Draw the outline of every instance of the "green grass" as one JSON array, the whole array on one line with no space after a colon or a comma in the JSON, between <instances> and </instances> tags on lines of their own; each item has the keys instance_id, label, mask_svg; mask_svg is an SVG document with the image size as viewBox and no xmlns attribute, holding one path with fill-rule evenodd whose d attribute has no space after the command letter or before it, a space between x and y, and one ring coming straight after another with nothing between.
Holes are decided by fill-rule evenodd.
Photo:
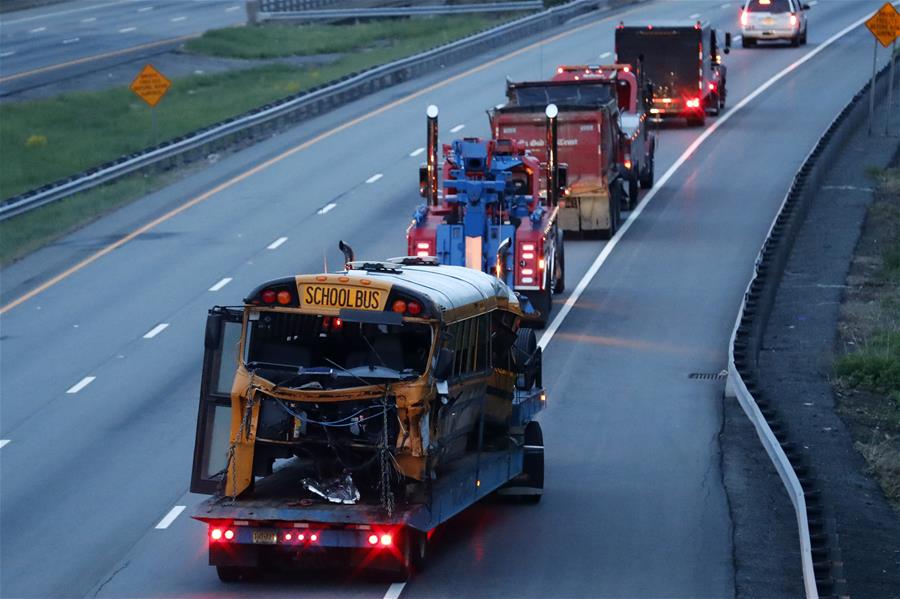
<instances>
[{"instance_id":1,"label":"green grass","mask_svg":"<svg viewBox=\"0 0 900 599\"><path fill-rule=\"evenodd\" d=\"M900 404L900 330L875 335L860 349L840 357L835 364L835 373L849 386L888 395Z\"/></svg>"},{"instance_id":2,"label":"green grass","mask_svg":"<svg viewBox=\"0 0 900 599\"><path fill-rule=\"evenodd\" d=\"M55 240L72 228L83 225L124 204L147 194L167 182L171 175L160 175L148 177L133 175L115 183L73 196L31 212L0 222L0 265L6 265L31 251Z\"/></svg>"}]
</instances>

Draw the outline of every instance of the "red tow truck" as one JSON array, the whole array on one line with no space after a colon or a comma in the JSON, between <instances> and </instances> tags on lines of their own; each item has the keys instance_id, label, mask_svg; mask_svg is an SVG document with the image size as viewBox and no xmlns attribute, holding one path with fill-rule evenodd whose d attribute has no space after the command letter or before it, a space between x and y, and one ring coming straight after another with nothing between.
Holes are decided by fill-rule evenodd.
<instances>
[{"instance_id":1,"label":"red tow truck","mask_svg":"<svg viewBox=\"0 0 900 599\"><path fill-rule=\"evenodd\" d=\"M619 126L621 133L618 152L618 164L626 180L628 189L628 208L633 209L639 201L638 188L648 189L653 187L655 172L654 171L656 136L649 131L649 113L648 108L651 90L646 85L641 85L631 65L622 64L588 65L558 66L553 81L603 81L615 88L620 117Z\"/></svg>"}]
</instances>

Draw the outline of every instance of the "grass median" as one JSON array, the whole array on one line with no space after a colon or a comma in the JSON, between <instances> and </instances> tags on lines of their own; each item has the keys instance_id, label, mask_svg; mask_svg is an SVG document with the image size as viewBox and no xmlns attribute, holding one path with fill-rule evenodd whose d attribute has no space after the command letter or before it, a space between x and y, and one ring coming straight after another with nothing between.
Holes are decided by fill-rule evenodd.
<instances>
[{"instance_id":1,"label":"grass median","mask_svg":"<svg viewBox=\"0 0 900 599\"><path fill-rule=\"evenodd\" d=\"M0 198L8 198L152 145L157 140L170 139L260 106L355 72L407 56L453 41L520 15L495 15L431 17L345 25L246 27L210 31L188 44L184 51L213 56L264 59L270 62L224 73L176 78L168 93L153 111L125 87L63 94L53 98L0 104ZM3 264L8 262L7 256L22 256L21 248L41 245L25 233L14 236L21 241L3 240ZM329 62L299 66L274 62L288 57L328 55ZM121 202L110 201L103 210L110 210L131 196L123 193ZM50 231L43 225L44 234L59 235L62 226ZM66 222L66 231L82 222ZM17 229L3 226L0 233Z\"/></svg>"}]
</instances>

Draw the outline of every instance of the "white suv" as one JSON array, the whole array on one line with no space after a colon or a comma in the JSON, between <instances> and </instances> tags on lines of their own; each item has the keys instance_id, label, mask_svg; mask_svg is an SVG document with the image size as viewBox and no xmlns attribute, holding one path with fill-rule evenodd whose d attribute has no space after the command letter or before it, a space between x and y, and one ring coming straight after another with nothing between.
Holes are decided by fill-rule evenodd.
<instances>
[{"instance_id":1,"label":"white suv","mask_svg":"<svg viewBox=\"0 0 900 599\"><path fill-rule=\"evenodd\" d=\"M790 40L792 47L807 43L807 21L806 12L810 7L799 0L746 0L740 15L740 22L743 48L754 46L759 40Z\"/></svg>"}]
</instances>

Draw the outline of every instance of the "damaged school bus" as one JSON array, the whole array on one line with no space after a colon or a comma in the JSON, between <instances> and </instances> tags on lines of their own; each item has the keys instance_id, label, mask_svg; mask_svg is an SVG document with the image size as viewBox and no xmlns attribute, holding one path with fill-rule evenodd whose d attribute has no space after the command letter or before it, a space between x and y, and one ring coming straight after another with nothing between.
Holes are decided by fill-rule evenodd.
<instances>
[{"instance_id":1,"label":"damaged school bus","mask_svg":"<svg viewBox=\"0 0 900 599\"><path fill-rule=\"evenodd\" d=\"M429 258L400 258L382 262L348 262L345 272L297 276L270 281L252 291L241 308L215 307L208 316L191 491L238 500L265 496L266 481L291 470L290 497L350 505L357 503L380 506L391 520L394 507L419 502L453 466L471 457L474 499L516 480L522 494L539 498L543 480L542 440L533 415L542 408L541 358L532 329L518 326L527 315L516 295L500 279L472 269L442 265ZM528 449L540 453L540 475L528 478ZM490 476L490 453L501 455L502 473ZM433 519L406 523L425 530L437 522ZM466 506L449 507L439 521ZM303 514L280 515L278 519L304 519ZM223 517L198 516L200 520L221 522ZM274 469L275 460L291 459Z\"/></svg>"}]
</instances>

